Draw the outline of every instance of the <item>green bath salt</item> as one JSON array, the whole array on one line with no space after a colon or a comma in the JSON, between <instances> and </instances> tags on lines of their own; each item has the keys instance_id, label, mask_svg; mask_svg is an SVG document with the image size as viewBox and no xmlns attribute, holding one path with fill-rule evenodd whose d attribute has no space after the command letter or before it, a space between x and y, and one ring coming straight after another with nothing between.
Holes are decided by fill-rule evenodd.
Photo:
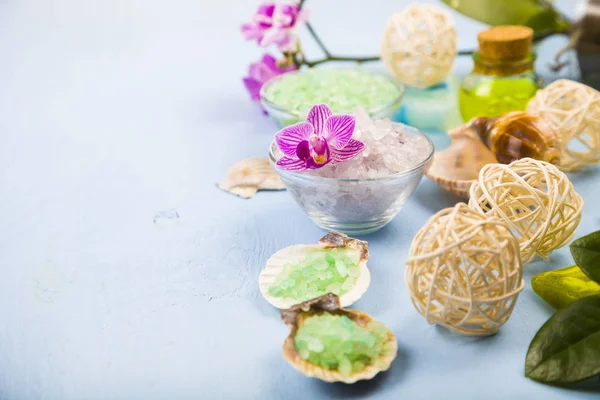
<instances>
[{"instance_id":1,"label":"green bath salt","mask_svg":"<svg viewBox=\"0 0 600 400\"><path fill-rule=\"evenodd\" d=\"M284 74L276 81L266 86L264 99L295 114L306 114L314 104L327 104L334 113L350 113L359 107L363 107L370 113L375 113L384 108L393 106L396 101L398 104L403 90L387 76L359 69L322 68L312 68L293 73Z\"/></svg>"},{"instance_id":2,"label":"green bath salt","mask_svg":"<svg viewBox=\"0 0 600 400\"><path fill-rule=\"evenodd\" d=\"M374 321L369 323L365 328L358 325L345 315L337 315L325 313L307 318L298 330L294 339L295 346L300 356L311 363L330 370L336 370L346 376L362 370L383 354L385 337L388 331L384 325Z\"/></svg>"},{"instance_id":3,"label":"green bath salt","mask_svg":"<svg viewBox=\"0 0 600 400\"><path fill-rule=\"evenodd\" d=\"M296 304L329 293L333 293L339 296L343 295L353 288L360 274L359 264L360 258L360 251L354 250L333 248L309 253L298 263L284 264L283 270L276 278L274 282L268 289L270 296L293 299Z\"/></svg>"}]
</instances>

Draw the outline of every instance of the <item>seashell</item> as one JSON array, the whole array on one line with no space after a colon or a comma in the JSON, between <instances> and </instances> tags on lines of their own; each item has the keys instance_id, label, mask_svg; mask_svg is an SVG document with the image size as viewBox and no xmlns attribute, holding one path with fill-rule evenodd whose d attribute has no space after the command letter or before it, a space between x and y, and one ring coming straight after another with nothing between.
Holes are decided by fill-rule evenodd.
<instances>
[{"instance_id":1,"label":"seashell","mask_svg":"<svg viewBox=\"0 0 600 400\"><path fill-rule=\"evenodd\" d=\"M478 135L470 125L463 125L454 129L449 132L452 142L450 146L446 149L435 153L432 164L426 174L431 179L437 183L444 189L462 198L468 198L470 186L478 178L479 172L484 165L491 163L496 163L496 159L494 155L481 141Z\"/></svg>"},{"instance_id":2,"label":"seashell","mask_svg":"<svg viewBox=\"0 0 600 400\"><path fill-rule=\"evenodd\" d=\"M271 167L267 158L250 158L239 162L232 166L228 172L224 181L218 183L218 187L223 190L243 198L250 198L254 196L258 190L284 190L285 186L280 178L277 174Z\"/></svg>"},{"instance_id":3,"label":"seashell","mask_svg":"<svg viewBox=\"0 0 600 400\"><path fill-rule=\"evenodd\" d=\"M264 298L272 305L278 308L282 309L290 307L303 301L290 298L272 296L269 292L269 288L283 271L286 264L292 264L301 262L308 254L326 249L341 248L346 248L360 252L358 268L359 268L359 274L353 287L348 291L340 296L340 301L342 306L349 306L358 300L366 291L370 284L370 272L367 267L367 262L369 255L367 242L352 238L344 234L336 232L330 232L320 239L318 244L302 244L290 246L280 250L271 256L267 262L265 267L261 272L259 278L259 284L260 290Z\"/></svg>"},{"instance_id":4,"label":"seashell","mask_svg":"<svg viewBox=\"0 0 600 400\"><path fill-rule=\"evenodd\" d=\"M447 149L435 153L433 162L426 175L439 184L442 188L463 198L468 199L470 186L478 177L483 166L492 163L509 163L515 160L528 157L557 164L560 159L562 144L557 131L541 118L524 112L511 112L495 118L479 117L475 118L468 123L454 129L449 132L452 142Z\"/></svg>"},{"instance_id":5,"label":"seashell","mask_svg":"<svg viewBox=\"0 0 600 400\"><path fill-rule=\"evenodd\" d=\"M397 340L389 328L383 343L383 352L379 358L365 366L363 370L352 373L346 376L336 370L330 370L309 362L300 356L295 346L294 339L298 330L308 317L325 313L340 315L345 315L356 324L365 328L370 322L375 321L372 317L362 311L345 309L341 307L339 298L334 294L328 294L281 311L281 318L292 330L283 345L283 356L293 367L307 376L317 378L327 382L341 382L349 384L362 380L372 379L377 373L388 370L397 354Z\"/></svg>"},{"instance_id":6,"label":"seashell","mask_svg":"<svg viewBox=\"0 0 600 400\"><path fill-rule=\"evenodd\" d=\"M528 157L558 165L562 150L562 141L558 132L541 117L523 112L511 112L495 118L480 117L475 118L469 123L485 144L495 155L499 163L508 164L516 160Z\"/></svg>"}]
</instances>

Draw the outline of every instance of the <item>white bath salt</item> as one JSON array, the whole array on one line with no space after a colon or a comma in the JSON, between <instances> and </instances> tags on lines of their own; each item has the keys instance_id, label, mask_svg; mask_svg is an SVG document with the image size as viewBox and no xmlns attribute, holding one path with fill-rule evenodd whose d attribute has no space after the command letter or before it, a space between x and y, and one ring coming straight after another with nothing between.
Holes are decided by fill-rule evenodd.
<instances>
[{"instance_id":1,"label":"white bath salt","mask_svg":"<svg viewBox=\"0 0 600 400\"><path fill-rule=\"evenodd\" d=\"M379 178L409 170L421 163L430 155L431 149L429 141L420 135L411 135L404 132L413 128L397 123L392 123L389 119L377 120L371 120L364 109L358 109L353 114L356 119L356 124L353 138L362 141L365 145L363 152L349 161L336 165L329 164L321 168L307 172L313 175L331 178L356 179L372 179Z\"/></svg>"}]
</instances>

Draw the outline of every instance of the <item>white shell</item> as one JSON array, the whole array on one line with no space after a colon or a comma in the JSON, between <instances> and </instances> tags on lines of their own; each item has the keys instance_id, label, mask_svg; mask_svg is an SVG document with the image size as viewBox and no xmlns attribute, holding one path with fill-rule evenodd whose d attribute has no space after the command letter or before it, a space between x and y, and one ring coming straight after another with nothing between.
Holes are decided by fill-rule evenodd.
<instances>
[{"instance_id":1,"label":"white shell","mask_svg":"<svg viewBox=\"0 0 600 400\"><path fill-rule=\"evenodd\" d=\"M223 190L246 199L253 197L259 190L284 190L285 186L280 178L277 174L271 167L267 158L251 158L239 162L230 168L224 181L218 183L218 187Z\"/></svg>"},{"instance_id":2,"label":"white shell","mask_svg":"<svg viewBox=\"0 0 600 400\"><path fill-rule=\"evenodd\" d=\"M434 155L433 161L430 167L426 172L426 176L440 185L443 189L460 197L468 199L470 187L476 180L481 169L488 164L497 162L496 158L492 151L487 148L471 127L470 124L465 124L449 131L449 135L452 141L450 145L447 149L441 151L437 151Z\"/></svg>"},{"instance_id":3,"label":"white shell","mask_svg":"<svg viewBox=\"0 0 600 400\"><path fill-rule=\"evenodd\" d=\"M288 308L298 303L292 299L272 296L268 292L269 287L272 285L276 278L283 270L283 265L290 263L298 263L303 260L307 253L321 250L332 247L322 244L298 244L280 250L271 256L267 262L265 268L260 272L259 281L260 290L264 298L272 305L278 308L283 309ZM366 291L370 284L370 272L367 267L367 259L359 261L359 275L353 288L349 291L339 297L342 308L343 307L349 306L358 300Z\"/></svg>"}]
</instances>

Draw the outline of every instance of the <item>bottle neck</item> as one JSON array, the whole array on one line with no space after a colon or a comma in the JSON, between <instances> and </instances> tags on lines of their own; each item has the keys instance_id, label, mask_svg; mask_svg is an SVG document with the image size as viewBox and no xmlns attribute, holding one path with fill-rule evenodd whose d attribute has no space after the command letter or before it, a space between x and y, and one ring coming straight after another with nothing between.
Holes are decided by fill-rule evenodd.
<instances>
[{"instance_id":1,"label":"bottle neck","mask_svg":"<svg viewBox=\"0 0 600 400\"><path fill-rule=\"evenodd\" d=\"M473 53L474 67L474 72L482 75L499 76L506 76L522 74L533 71L535 56L532 52L526 57L521 59L505 60L495 60L484 58L477 52Z\"/></svg>"}]
</instances>

